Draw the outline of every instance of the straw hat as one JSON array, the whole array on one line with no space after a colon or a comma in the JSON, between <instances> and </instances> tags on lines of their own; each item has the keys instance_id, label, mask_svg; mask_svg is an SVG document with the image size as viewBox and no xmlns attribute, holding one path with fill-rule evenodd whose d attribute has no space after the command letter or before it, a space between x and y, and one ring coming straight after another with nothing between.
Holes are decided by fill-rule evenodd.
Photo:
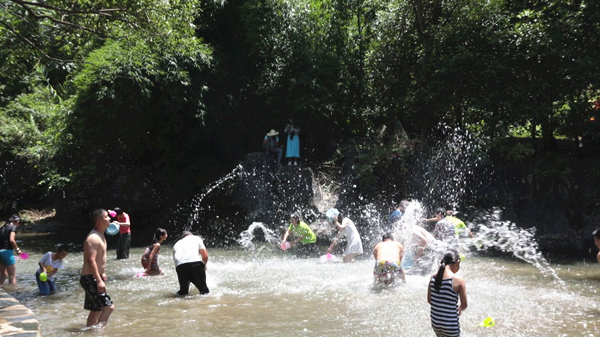
<instances>
[{"instance_id":1,"label":"straw hat","mask_svg":"<svg viewBox=\"0 0 600 337\"><path fill-rule=\"evenodd\" d=\"M268 132L267 136L275 136L279 134L279 132L278 132L273 129L271 129L269 133Z\"/></svg>"}]
</instances>

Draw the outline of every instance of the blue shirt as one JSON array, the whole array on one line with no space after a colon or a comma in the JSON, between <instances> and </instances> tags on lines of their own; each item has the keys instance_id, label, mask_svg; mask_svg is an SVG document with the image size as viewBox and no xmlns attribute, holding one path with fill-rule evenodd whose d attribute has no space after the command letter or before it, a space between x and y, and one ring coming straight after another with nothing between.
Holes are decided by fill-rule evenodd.
<instances>
[{"instance_id":1,"label":"blue shirt","mask_svg":"<svg viewBox=\"0 0 600 337\"><path fill-rule=\"evenodd\" d=\"M393 223L400 220L403 215L404 214L400 211L396 209L390 214L389 218L389 222L392 223Z\"/></svg>"}]
</instances>

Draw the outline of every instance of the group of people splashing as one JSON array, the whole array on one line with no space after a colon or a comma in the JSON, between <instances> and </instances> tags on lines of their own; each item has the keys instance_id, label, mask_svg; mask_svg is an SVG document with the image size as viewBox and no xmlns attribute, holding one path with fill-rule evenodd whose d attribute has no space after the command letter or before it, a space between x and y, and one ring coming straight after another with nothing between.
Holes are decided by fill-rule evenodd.
<instances>
[{"instance_id":1,"label":"group of people splashing","mask_svg":"<svg viewBox=\"0 0 600 337\"><path fill-rule=\"evenodd\" d=\"M460 336L459 316L467 307L467 297L465 280L456 274L460 268L460 264L464 256L454 249L446 249L437 270L430 278L427 295L427 300L431 307L431 321L432 327L437 336ZM453 216L452 211L448 206L447 210L437 210L435 218L425 219L420 219L424 222L437 221L432 233L417 225L411 227L403 237L409 242L408 247L412 259L419 260L425 253L432 250L431 246L437 241L443 241L449 244L456 243L461 236L474 237L463 221ZM375 260L375 265L373 271L375 286L390 286L406 282L405 272L402 263L405 253L405 246L394 238L394 233L390 232L383 235L382 240L373 248L373 256ZM281 243L282 249L286 250L291 247L295 248L296 255L300 257L308 257L318 255L316 243L317 238L309 225L302 221L299 213L292 213L290 217L290 224L283 236ZM337 209L331 208L325 214L329 223L335 226L339 232L327 250L329 256L340 240L344 235L347 242L343 257L343 262L350 262L357 256L363 254L363 244L354 222L347 217L343 217ZM403 200L389 217L390 224L397 224L401 221L409 201Z\"/></svg>"},{"instance_id":2,"label":"group of people splashing","mask_svg":"<svg viewBox=\"0 0 600 337\"><path fill-rule=\"evenodd\" d=\"M84 309L90 311L86 325L91 326L106 323L114 309L114 304L106 290L105 282L107 278L105 273L107 244L104 234L110 224L111 218L108 211L101 208L92 213L91 219L94 227L87 236L84 243L83 265L80 278L80 283L85 292ZM208 294L209 290L206 284L206 267L209 255L201 237L194 235L188 231L183 231L181 238L173 247L173 258L180 288L175 295L184 296L188 294L190 283L194 284L201 294ZM167 231L161 228L157 228L151 245L147 247L141 258L141 263L144 268L144 273L136 276L151 276L163 274L158 264L158 256L161 244L167 239L168 235Z\"/></svg>"}]
</instances>

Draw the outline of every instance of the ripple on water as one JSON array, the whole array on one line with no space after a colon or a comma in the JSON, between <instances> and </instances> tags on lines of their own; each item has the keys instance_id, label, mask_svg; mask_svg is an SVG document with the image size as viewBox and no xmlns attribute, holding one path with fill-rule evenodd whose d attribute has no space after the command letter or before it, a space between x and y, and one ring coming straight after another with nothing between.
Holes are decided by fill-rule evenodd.
<instances>
[{"instance_id":1,"label":"ripple on water","mask_svg":"<svg viewBox=\"0 0 600 337\"><path fill-rule=\"evenodd\" d=\"M110 277L107 288L117 307L107 326L100 330L82 331L88 312L83 310L84 295L78 283L82 258L81 253L71 253L66 260L66 268L55 277L61 292L51 296L38 296L33 274L41 254L32 253L31 258L18 264L19 285L10 292L33 310L39 320L43 336L64 336L68 334L83 334L87 336L150 336L160 334L175 336L193 336L200 332L214 336L279 336L283 333L292 336L320 335L325 336L415 336L432 335L429 319L429 306L426 301L428 276L407 275L407 284L387 289L373 289L372 284L372 260L362 259L350 264L336 263L320 263L318 259L298 260L274 250L269 254L262 252L260 259L242 250L211 249L207 280L212 293L203 297L193 288L191 295L183 298L174 296L178 284L171 257L171 248L165 244L158 261L167 274L162 276L137 278L132 277L142 269L138 258L143 252L142 248L133 248L130 260L120 261L110 260L107 272ZM600 281L597 264L562 264L555 267L566 285L559 286L552 276L544 275L535 267L527 263L499 258L468 256L459 272L467 281L469 307L460 319L464 336L497 336L594 335L599 327L600 310L595 302ZM495 318L496 326L492 328L477 327L488 316Z\"/></svg>"}]
</instances>

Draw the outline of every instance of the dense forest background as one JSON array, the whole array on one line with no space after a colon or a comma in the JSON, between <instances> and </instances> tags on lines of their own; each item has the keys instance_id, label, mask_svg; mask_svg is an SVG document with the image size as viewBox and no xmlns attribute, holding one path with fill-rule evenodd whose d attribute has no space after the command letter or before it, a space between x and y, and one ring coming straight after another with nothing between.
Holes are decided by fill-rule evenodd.
<instances>
[{"instance_id":1,"label":"dense forest background","mask_svg":"<svg viewBox=\"0 0 600 337\"><path fill-rule=\"evenodd\" d=\"M289 118L302 128L301 142L304 165L316 167L343 166L351 158L354 177L366 195L405 196L409 194L398 178L440 141L455 133L466 133L483 144L505 173L516 167L530 189L521 193L561 197L561 186L572 187L571 176L590 178L580 185L600 182L597 158L600 151L600 2L588 0L406 0L228 0L41 1L1 0L0 23L0 205L3 214L31 205L51 206L65 214L97 205L119 205L138 210L167 209L194 195L231 169L249 153L261 151L262 138L271 129L282 131ZM568 192L564 201L581 207L581 198L593 206L600 198L594 188L573 199Z\"/></svg>"}]
</instances>

